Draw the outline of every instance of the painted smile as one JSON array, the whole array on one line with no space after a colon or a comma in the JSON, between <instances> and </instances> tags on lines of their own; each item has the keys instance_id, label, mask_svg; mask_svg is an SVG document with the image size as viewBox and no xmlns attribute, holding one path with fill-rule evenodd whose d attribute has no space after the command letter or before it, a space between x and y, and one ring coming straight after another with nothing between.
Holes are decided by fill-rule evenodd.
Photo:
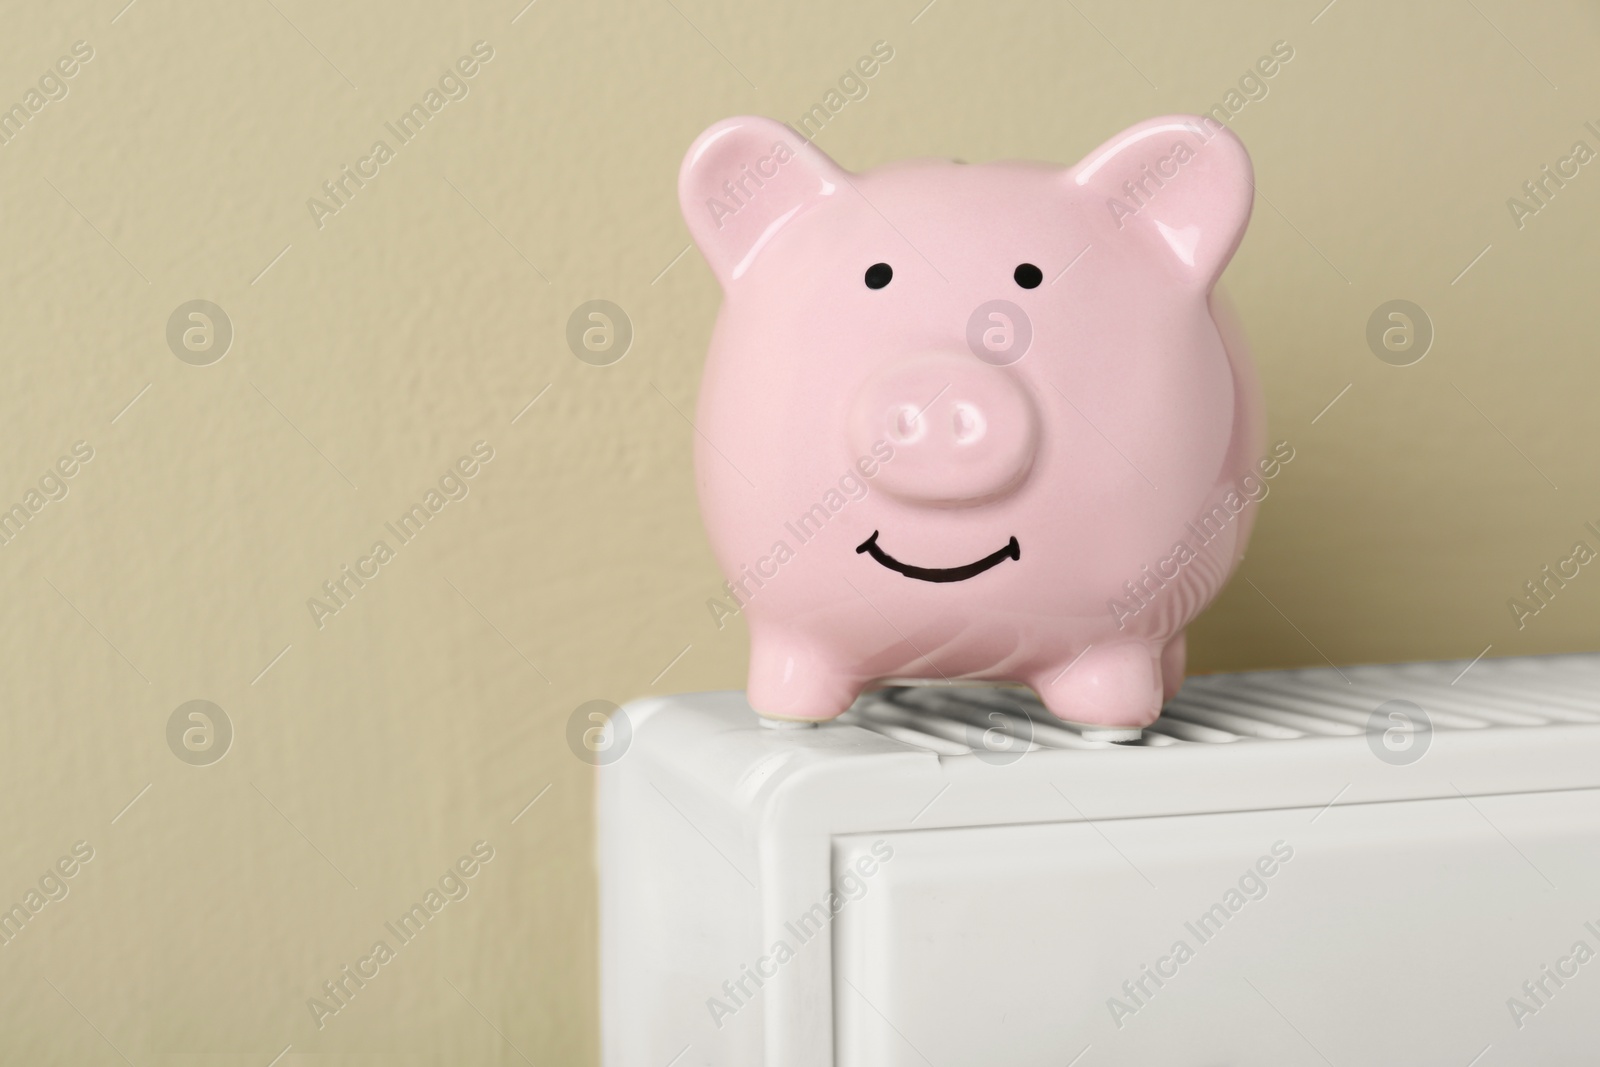
<instances>
[{"instance_id":1,"label":"painted smile","mask_svg":"<svg viewBox=\"0 0 1600 1067\"><path fill-rule=\"evenodd\" d=\"M962 566L947 568L929 568L913 566L900 562L882 550L877 543L880 531L874 531L869 538L856 548L856 552L869 554L875 561L887 568L917 580L942 583L963 581L979 575L1007 559L1020 561L1020 548L1016 537L1012 536L1006 546L979 560Z\"/></svg>"}]
</instances>

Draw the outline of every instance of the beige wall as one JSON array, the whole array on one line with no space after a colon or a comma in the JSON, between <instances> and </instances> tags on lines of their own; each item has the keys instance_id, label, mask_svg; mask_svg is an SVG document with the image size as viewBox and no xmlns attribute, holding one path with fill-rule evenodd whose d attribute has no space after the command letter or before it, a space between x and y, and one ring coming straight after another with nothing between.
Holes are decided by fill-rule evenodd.
<instances>
[{"instance_id":1,"label":"beige wall","mask_svg":"<svg viewBox=\"0 0 1600 1067\"><path fill-rule=\"evenodd\" d=\"M1594 241L1600 232L1600 162L1592 163L1519 231L1505 201L1600 125L1600 17L1591 5L1344 0L1287 4L997 4L915 0L865 10L845 0L768 10L722 0L616 3L522 2L192 2L9 4L0 38L0 103L10 104L82 39L94 56L0 153L0 250L9 345L0 404L6 446L0 500L17 503L78 440L94 454L0 554L5 710L0 719L0 904L19 900L80 840L94 853L0 954L0 1052L26 1062L263 1064L291 1044L281 1063L523 1063L588 1064L597 1056L590 772L564 741L569 713L584 700L741 685L743 628L714 629L704 603L718 585L692 500L690 411L718 292L676 213L676 167L696 132L729 113L798 117L879 39L896 55L817 140L854 169L912 155L1070 160L1147 115L1212 106L1279 39L1296 55L1231 122L1255 155L1262 197L1228 283L1259 353L1274 434L1297 449L1264 508L1243 578L1193 630L1197 670L1593 648L1600 571L1589 567L1519 631L1506 601L1600 522ZM494 850L455 900L319 1030L305 1001L388 934L384 929L481 839ZM479 39L494 55L431 123L318 228L306 201L373 142ZM494 459L339 612L314 624L306 601L371 544L480 440ZM637 333L627 357L609 368L581 364L563 341L568 313L593 297L625 307ZM1403 369L1378 361L1363 338L1371 311L1396 297L1421 304L1438 333L1426 359ZM237 333L225 358L206 367L180 362L164 336L173 309L200 297L222 306ZM220 763L188 766L168 750L168 719L195 698L221 706L236 735Z\"/></svg>"}]
</instances>

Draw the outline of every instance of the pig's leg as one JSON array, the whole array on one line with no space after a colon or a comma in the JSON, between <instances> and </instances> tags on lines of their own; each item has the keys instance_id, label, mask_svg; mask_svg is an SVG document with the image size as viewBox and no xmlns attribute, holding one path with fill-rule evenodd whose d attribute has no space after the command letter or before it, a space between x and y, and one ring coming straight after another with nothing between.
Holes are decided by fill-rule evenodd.
<instances>
[{"instance_id":1,"label":"pig's leg","mask_svg":"<svg viewBox=\"0 0 1600 1067\"><path fill-rule=\"evenodd\" d=\"M1163 703L1169 701L1176 695L1184 681L1186 664L1186 632L1180 632L1170 639L1161 653L1160 666L1163 684Z\"/></svg>"},{"instance_id":2,"label":"pig's leg","mask_svg":"<svg viewBox=\"0 0 1600 1067\"><path fill-rule=\"evenodd\" d=\"M1075 662L1041 672L1030 682L1048 710L1062 720L1106 726L1144 727L1157 720L1163 701L1163 670L1158 661L1158 650L1141 641L1123 641L1113 644L1090 646Z\"/></svg>"},{"instance_id":3,"label":"pig's leg","mask_svg":"<svg viewBox=\"0 0 1600 1067\"><path fill-rule=\"evenodd\" d=\"M843 669L837 662L816 652L809 643L788 633L752 630L747 697L752 708L765 717L796 721L824 721L833 719L848 709L857 697L864 680Z\"/></svg>"}]
</instances>

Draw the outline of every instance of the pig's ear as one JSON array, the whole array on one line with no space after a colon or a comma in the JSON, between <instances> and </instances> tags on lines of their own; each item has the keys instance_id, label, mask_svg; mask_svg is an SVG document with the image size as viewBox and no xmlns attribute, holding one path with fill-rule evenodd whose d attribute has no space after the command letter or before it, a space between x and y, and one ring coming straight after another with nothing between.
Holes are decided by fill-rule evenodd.
<instances>
[{"instance_id":1,"label":"pig's ear","mask_svg":"<svg viewBox=\"0 0 1600 1067\"><path fill-rule=\"evenodd\" d=\"M1179 114L1148 120L1113 137L1071 170L1071 181L1091 198L1091 217L1097 215L1113 234L1147 242L1154 253L1168 258L1181 276L1208 292L1238 247L1252 209L1254 189L1252 165L1240 139L1214 119Z\"/></svg>"},{"instance_id":2,"label":"pig's ear","mask_svg":"<svg viewBox=\"0 0 1600 1067\"><path fill-rule=\"evenodd\" d=\"M777 231L836 192L844 182L844 172L825 154L784 124L760 117L734 117L715 124L698 137L683 160L679 181L680 206L691 235L725 289L738 280Z\"/></svg>"}]
</instances>

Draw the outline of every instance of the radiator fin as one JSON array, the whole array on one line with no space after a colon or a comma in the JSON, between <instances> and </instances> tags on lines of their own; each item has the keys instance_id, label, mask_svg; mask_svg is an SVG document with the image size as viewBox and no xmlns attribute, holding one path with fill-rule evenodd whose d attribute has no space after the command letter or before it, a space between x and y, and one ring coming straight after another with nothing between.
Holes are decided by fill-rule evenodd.
<instances>
[{"instance_id":1,"label":"radiator fin","mask_svg":"<svg viewBox=\"0 0 1600 1067\"><path fill-rule=\"evenodd\" d=\"M1404 700L1422 708L1437 731L1535 727L1547 725L1600 724L1600 655L1575 655L1269 671L1192 677L1139 739L1112 742L1094 737L1094 728L1061 721L1047 711L1030 690L1012 686L898 685L863 694L843 720L943 756L963 756L985 746L986 731L998 730L1028 742L1029 749L1101 749L1109 747L1147 747L1358 736L1366 731L1371 714L1387 701Z\"/></svg>"}]
</instances>

